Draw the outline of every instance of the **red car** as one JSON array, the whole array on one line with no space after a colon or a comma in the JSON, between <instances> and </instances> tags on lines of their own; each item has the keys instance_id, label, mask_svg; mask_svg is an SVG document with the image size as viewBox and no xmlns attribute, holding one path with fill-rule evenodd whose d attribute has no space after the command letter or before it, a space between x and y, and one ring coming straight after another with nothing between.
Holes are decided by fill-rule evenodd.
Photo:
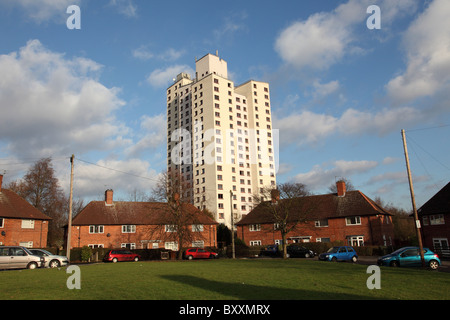
<instances>
[{"instance_id":1,"label":"red car","mask_svg":"<svg viewBox=\"0 0 450 320\"><path fill-rule=\"evenodd\" d=\"M115 263L119 261L139 261L141 258L141 256L137 254L130 252L132 251L121 249L118 249L114 250L109 250L103 259L103 261L107 262L111 262Z\"/></svg>"},{"instance_id":2,"label":"red car","mask_svg":"<svg viewBox=\"0 0 450 320\"><path fill-rule=\"evenodd\" d=\"M218 258L218 254L214 252L208 251L204 249L200 248L190 248L186 250L184 254L185 258L189 260L196 259L205 259L212 258L210 259Z\"/></svg>"}]
</instances>

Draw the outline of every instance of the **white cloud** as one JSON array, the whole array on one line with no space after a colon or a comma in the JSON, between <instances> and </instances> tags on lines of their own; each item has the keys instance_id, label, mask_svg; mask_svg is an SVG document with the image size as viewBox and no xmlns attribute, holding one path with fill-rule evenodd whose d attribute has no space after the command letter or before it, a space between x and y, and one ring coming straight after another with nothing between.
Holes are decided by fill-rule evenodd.
<instances>
[{"instance_id":1,"label":"white cloud","mask_svg":"<svg viewBox=\"0 0 450 320\"><path fill-rule=\"evenodd\" d=\"M274 128L280 129L280 143L283 145L294 143L300 146L306 144L314 144L334 134L351 135L376 134L382 136L392 132L394 130L399 130L399 126L406 126L416 123L425 117L420 111L410 107L401 107L392 109L386 108L382 109L376 113L372 113L367 111L361 111L351 108L347 109L340 117L326 114L314 113L310 111L306 111L290 114L282 118L278 118L274 113L273 118Z\"/></svg>"},{"instance_id":2,"label":"white cloud","mask_svg":"<svg viewBox=\"0 0 450 320\"><path fill-rule=\"evenodd\" d=\"M1 4L8 5L19 6L27 16L37 23L45 22L56 18L59 21L65 21L69 16L66 12L67 8L71 5L79 5L81 0L6 0Z\"/></svg>"},{"instance_id":3,"label":"white cloud","mask_svg":"<svg viewBox=\"0 0 450 320\"><path fill-rule=\"evenodd\" d=\"M165 61L174 61L178 59L184 54L184 50L178 50L171 48L170 48L159 54L156 54L149 50L150 49L146 46L142 46L132 51L133 57L144 61L156 58L157 59Z\"/></svg>"},{"instance_id":4,"label":"white cloud","mask_svg":"<svg viewBox=\"0 0 450 320\"><path fill-rule=\"evenodd\" d=\"M405 72L392 79L387 85L387 89L390 96L393 100L399 103L405 103L421 97L431 96L442 90L448 91L450 84L450 48L448 44L450 41L450 21L448 18L450 15L450 3L445 0L434 0L428 7L409 27L405 34L403 43L407 54L407 66Z\"/></svg>"},{"instance_id":5,"label":"white cloud","mask_svg":"<svg viewBox=\"0 0 450 320\"><path fill-rule=\"evenodd\" d=\"M319 99L327 96L334 93L338 90L340 86L339 81L335 80L336 81L331 81L327 83L320 83L317 79L313 84L313 90L314 88L313 96L314 98Z\"/></svg>"},{"instance_id":6,"label":"white cloud","mask_svg":"<svg viewBox=\"0 0 450 320\"><path fill-rule=\"evenodd\" d=\"M283 30L281 32L275 43L275 49L284 61L288 64L300 69L326 70L335 64L339 62L346 56L365 52L365 50L357 46L358 39L356 31L357 26L365 27L365 21L368 17L366 10L369 5L376 4L371 0L349 0L348 2L340 5L333 11L316 13L308 17L308 19L295 22ZM384 0L376 3L381 7L383 28L390 25L397 17L415 12L417 0L406 0L396 1Z\"/></svg>"},{"instance_id":7,"label":"white cloud","mask_svg":"<svg viewBox=\"0 0 450 320\"><path fill-rule=\"evenodd\" d=\"M114 112L123 106L124 102L118 96L120 90L116 88L107 88L95 79L103 66L84 58L66 59L63 54L48 51L38 40L32 40L17 52L0 56L0 92L2 104L2 115L0 119L0 141L6 143L9 153L21 157L39 157L51 155L71 154L73 152L86 152L93 149L101 150L130 143L124 138L130 130L115 119Z\"/></svg>"},{"instance_id":8,"label":"white cloud","mask_svg":"<svg viewBox=\"0 0 450 320\"><path fill-rule=\"evenodd\" d=\"M315 165L312 170L306 173L302 173L295 176L294 180L305 184L313 190L327 187L333 183L337 177L351 178L352 175L368 172L378 166L378 162L365 160L357 161L338 160L329 164L325 163L321 165Z\"/></svg>"},{"instance_id":9,"label":"white cloud","mask_svg":"<svg viewBox=\"0 0 450 320\"><path fill-rule=\"evenodd\" d=\"M112 6L116 7L119 13L129 18L136 17L137 15L137 7L134 3L133 0L110 0L110 1L109 5Z\"/></svg>"},{"instance_id":10,"label":"white cloud","mask_svg":"<svg viewBox=\"0 0 450 320\"><path fill-rule=\"evenodd\" d=\"M164 69L157 69L152 72L147 79L148 83L156 87L161 87L168 86L175 77L179 74L183 72L192 75L196 73L190 66L186 65L174 65L168 67Z\"/></svg>"},{"instance_id":11,"label":"white cloud","mask_svg":"<svg viewBox=\"0 0 450 320\"><path fill-rule=\"evenodd\" d=\"M100 160L92 164L75 159L75 168L74 191L75 197L92 197L92 195L97 195L102 196L104 191L110 188L115 191L115 198L118 199L116 195L120 192L125 193L135 190L148 191L155 185L158 175L156 171L151 168L148 162L140 159L118 160ZM62 186L68 186L70 183L67 178L68 174L60 180Z\"/></svg>"},{"instance_id":12,"label":"white cloud","mask_svg":"<svg viewBox=\"0 0 450 320\"><path fill-rule=\"evenodd\" d=\"M152 117L145 115L141 117L141 132L145 133L140 137L138 142L129 147L124 151L127 156L135 157L146 151L147 152L151 152L161 145L165 144L167 137L166 116L163 114L162 114Z\"/></svg>"}]
</instances>

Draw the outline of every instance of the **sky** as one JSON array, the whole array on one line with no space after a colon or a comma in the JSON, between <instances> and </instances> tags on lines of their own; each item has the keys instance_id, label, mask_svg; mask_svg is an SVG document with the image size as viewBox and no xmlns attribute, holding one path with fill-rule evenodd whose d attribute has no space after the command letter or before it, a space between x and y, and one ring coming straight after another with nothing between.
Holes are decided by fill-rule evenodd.
<instances>
[{"instance_id":1,"label":"sky","mask_svg":"<svg viewBox=\"0 0 450 320\"><path fill-rule=\"evenodd\" d=\"M108 188L115 189L115 199L129 200L133 192L149 193L159 174L166 169L166 90L179 72L186 72L194 76L195 59L216 51L228 63L229 75L236 85L251 79L270 83L273 128L279 130L279 163L276 182L302 182L315 194L329 193L328 189L340 176L349 179L357 189L373 199L378 197L386 203L411 211L411 202L401 132L405 129L417 206L419 207L450 181L450 19L450 2L446 0L419 1L415 0L280 1L253 0L237 1L57 0L0 0L0 169L5 175L4 184L21 178L32 164L42 158L51 157L61 187L68 193L70 184L70 156L74 154L74 198L101 199ZM74 5L79 8L79 12L66 9ZM373 4L379 8L379 14L370 8Z\"/></svg>"}]
</instances>

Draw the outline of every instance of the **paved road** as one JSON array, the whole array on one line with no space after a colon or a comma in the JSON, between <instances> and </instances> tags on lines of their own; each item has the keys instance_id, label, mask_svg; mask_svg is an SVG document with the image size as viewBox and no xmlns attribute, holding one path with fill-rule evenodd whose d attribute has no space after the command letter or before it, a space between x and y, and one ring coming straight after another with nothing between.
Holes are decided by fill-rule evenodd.
<instances>
[{"instance_id":1,"label":"paved road","mask_svg":"<svg viewBox=\"0 0 450 320\"><path fill-rule=\"evenodd\" d=\"M376 265L378 257L368 256L359 256L358 263L362 264L371 265ZM448 260L441 260L441 265L438 270L440 272L449 272L450 274L450 261Z\"/></svg>"}]
</instances>

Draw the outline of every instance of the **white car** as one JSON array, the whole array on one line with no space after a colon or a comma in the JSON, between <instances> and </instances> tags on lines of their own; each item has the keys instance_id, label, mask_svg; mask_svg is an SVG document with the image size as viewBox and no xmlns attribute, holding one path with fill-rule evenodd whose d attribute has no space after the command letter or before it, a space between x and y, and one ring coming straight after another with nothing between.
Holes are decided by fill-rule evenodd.
<instances>
[{"instance_id":1,"label":"white car","mask_svg":"<svg viewBox=\"0 0 450 320\"><path fill-rule=\"evenodd\" d=\"M36 255L45 259L45 267L55 268L59 267L66 266L69 264L69 259L65 256L55 255L45 250L41 249L29 249L29 251L31 251L33 255Z\"/></svg>"}]
</instances>

